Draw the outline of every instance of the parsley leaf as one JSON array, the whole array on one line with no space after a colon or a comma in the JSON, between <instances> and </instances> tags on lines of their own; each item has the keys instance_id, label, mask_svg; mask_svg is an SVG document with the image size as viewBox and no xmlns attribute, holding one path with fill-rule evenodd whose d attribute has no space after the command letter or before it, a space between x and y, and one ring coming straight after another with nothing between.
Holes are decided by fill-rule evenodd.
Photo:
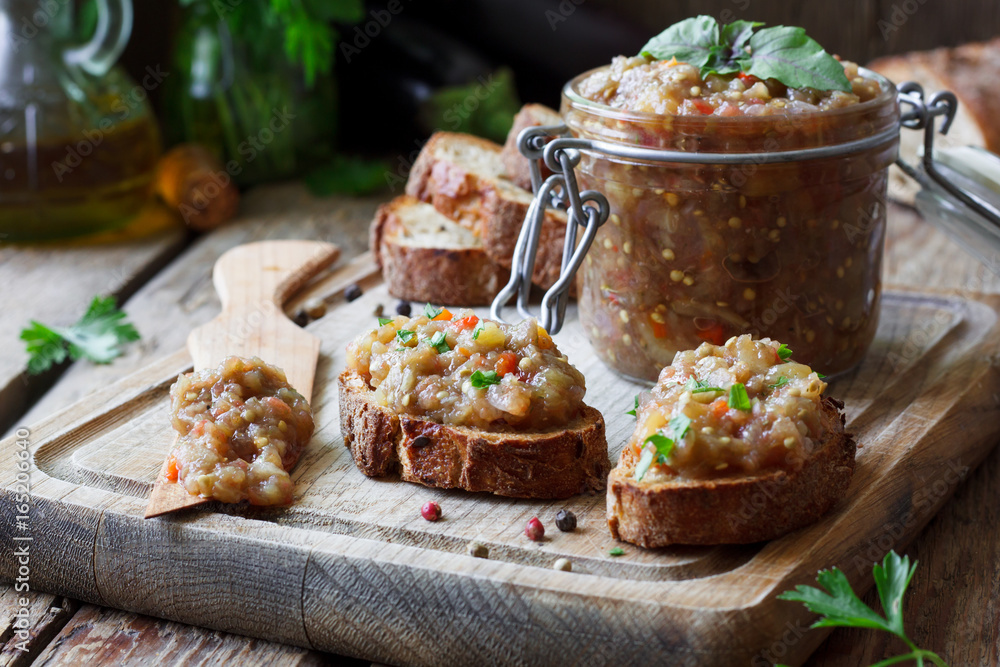
<instances>
[{"instance_id":1,"label":"parsley leaf","mask_svg":"<svg viewBox=\"0 0 1000 667\"><path fill-rule=\"evenodd\" d=\"M824 374L817 372L817 375L820 380L824 379L828 376Z\"/></svg>"},{"instance_id":2,"label":"parsley leaf","mask_svg":"<svg viewBox=\"0 0 1000 667\"><path fill-rule=\"evenodd\" d=\"M432 320L442 313L444 309L442 308L438 308L429 303L424 306L423 312L424 316Z\"/></svg>"},{"instance_id":3,"label":"parsley leaf","mask_svg":"<svg viewBox=\"0 0 1000 667\"><path fill-rule=\"evenodd\" d=\"M480 333L484 330L485 326L484 320L480 319L473 330L472 335L473 339L478 339Z\"/></svg>"},{"instance_id":4,"label":"parsley leaf","mask_svg":"<svg viewBox=\"0 0 1000 667\"><path fill-rule=\"evenodd\" d=\"M846 576L837 568L820 571L817 575L817 581L825 590L810 586L802 585L778 595L778 599L801 602L812 612L823 616L810 627L849 627L877 629L892 633L902 640L912 651L908 654L889 659L879 664L893 664L907 660L915 660L922 665L924 657L936 665L945 665L944 661L931 651L920 649L905 635L902 615L904 595L917 566L916 561L911 566L908 556L901 557L891 550L884 558L881 565L876 563L873 567L873 575L883 611L885 616L880 615L866 605L854 592Z\"/></svg>"},{"instance_id":5,"label":"parsley leaf","mask_svg":"<svg viewBox=\"0 0 1000 667\"><path fill-rule=\"evenodd\" d=\"M478 388L483 388L491 385L500 383L501 379L495 370L491 370L486 372L482 372L477 370L470 376L470 380L473 387Z\"/></svg>"},{"instance_id":6,"label":"parsley leaf","mask_svg":"<svg viewBox=\"0 0 1000 667\"><path fill-rule=\"evenodd\" d=\"M403 342L407 342L413 338L416 334L413 330L401 329L396 332L396 336Z\"/></svg>"},{"instance_id":7,"label":"parsley leaf","mask_svg":"<svg viewBox=\"0 0 1000 667\"><path fill-rule=\"evenodd\" d=\"M450 351L451 349L446 340L446 334L442 331L438 331L430 339L430 345L435 348L438 353L444 353Z\"/></svg>"},{"instance_id":8,"label":"parsley leaf","mask_svg":"<svg viewBox=\"0 0 1000 667\"><path fill-rule=\"evenodd\" d=\"M713 17L702 15L676 23L648 41L640 51L640 55L659 60L675 59L698 67L703 78L711 73L728 74L743 72L765 79L773 78L787 86L795 88L809 87L821 90L839 90L850 93L851 85L844 73L843 66L799 27L778 26L757 30L763 23L739 20L721 27Z\"/></svg>"},{"instance_id":9,"label":"parsley leaf","mask_svg":"<svg viewBox=\"0 0 1000 667\"><path fill-rule=\"evenodd\" d=\"M624 555L624 550L620 547L615 547L608 551L610 556L616 557Z\"/></svg>"},{"instance_id":10,"label":"parsley leaf","mask_svg":"<svg viewBox=\"0 0 1000 667\"><path fill-rule=\"evenodd\" d=\"M782 343L778 349L778 354L781 360L784 361L788 360L793 354L792 350L790 350L786 344Z\"/></svg>"},{"instance_id":11,"label":"parsley leaf","mask_svg":"<svg viewBox=\"0 0 1000 667\"><path fill-rule=\"evenodd\" d=\"M638 399L638 393L634 398L634 406L632 410L626 412L626 414L630 415L634 417L636 416L639 404Z\"/></svg>"},{"instance_id":12,"label":"parsley leaf","mask_svg":"<svg viewBox=\"0 0 1000 667\"><path fill-rule=\"evenodd\" d=\"M685 415L681 414L672 418L665 429L668 435L657 433L652 434L645 439L644 444L649 443L653 444L653 449L645 448L635 471L635 480L640 482L655 460L661 464L666 464L677 442L683 439L689 430L692 420Z\"/></svg>"},{"instance_id":13,"label":"parsley leaf","mask_svg":"<svg viewBox=\"0 0 1000 667\"><path fill-rule=\"evenodd\" d=\"M780 376L775 384L770 385L772 389L777 389L782 387L788 384L789 382L788 378L784 376Z\"/></svg>"},{"instance_id":14,"label":"parsley leaf","mask_svg":"<svg viewBox=\"0 0 1000 667\"><path fill-rule=\"evenodd\" d=\"M706 383L699 380L695 377L691 376L684 385L684 389L694 394L696 393L717 392L723 392L724 390L718 387L711 386Z\"/></svg>"},{"instance_id":15,"label":"parsley leaf","mask_svg":"<svg viewBox=\"0 0 1000 667\"><path fill-rule=\"evenodd\" d=\"M731 387L727 403L729 407L747 412L752 410L752 405L747 393L746 386L742 383L734 383Z\"/></svg>"},{"instance_id":16,"label":"parsley leaf","mask_svg":"<svg viewBox=\"0 0 1000 667\"><path fill-rule=\"evenodd\" d=\"M379 326L385 326L383 325L389 324L393 321L392 318L377 317Z\"/></svg>"},{"instance_id":17,"label":"parsley leaf","mask_svg":"<svg viewBox=\"0 0 1000 667\"><path fill-rule=\"evenodd\" d=\"M43 372L68 358L74 360L84 358L94 363L107 364L122 354L122 344L140 339L139 334L133 325L123 321L126 315L117 308L114 297L98 297L93 299L85 313L79 321L69 328L49 327L34 320L30 321L30 326L20 331L20 337L26 344L26 349L29 354L28 373L35 374Z\"/></svg>"}]
</instances>

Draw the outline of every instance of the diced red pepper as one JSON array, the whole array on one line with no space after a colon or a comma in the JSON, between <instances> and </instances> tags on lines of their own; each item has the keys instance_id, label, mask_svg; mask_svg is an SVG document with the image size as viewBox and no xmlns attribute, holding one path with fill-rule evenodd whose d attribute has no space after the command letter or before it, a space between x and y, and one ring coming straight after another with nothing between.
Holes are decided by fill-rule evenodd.
<instances>
[{"instance_id":1,"label":"diced red pepper","mask_svg":"<svg viewBox=\"0 0 1000 667\"><path fill-rule=\"evenodd\" d=\"M697 110L701 113L705 115L711 115L715 109L709 103L704 100L697 98L693 98L689 101L691 101Z\"/></svg>"},{"instance_id":2,"label":"diced red pepper","mask_svg":"<svg viewBox=\"0 0 1000 667\"><path fill-rule=\"evenodd\" d=\"M471 315L453 322L452 326L457 332L461 332L472 329L478 324L479 318L475 315Z\"/></svg>"},{"instance_id":3,"label":"diced red pepper","mask_svg":"<svg viewBox=\"0 0 1000 667\"><path fill-rule=\"evenodd\" d=\"M720 397L711 403L711 411L713 416L716 420L720 420L728 412L729 408L727 399L724 397Z\"/></svg>"},{"instance_id":4,"label":"diced red pepper","mask_svg":"<svg viewBox=\"0 0 1000 667\"><path fill-rule=\"evenodd\" d=\"M453 315L450 311L446 309L442 309L442 311L438 315L433 318L433 321L437 321L452 320Z\"/></svg>"},{"instance_id":5,"label":"diced red pepper","mask_svg":"<svg viewBox=\"0 0 1000 667\"><path fill-rule=\"evenodd\" d=\"M648 318L654 337L658 339L667 337L668 333L668 329L665 323L654 320L651 313Z\"/></svg>"},{"instance_id":6,"label":"diced red pepper","mask_svg":"<svg viewBox=\"0 0 1000 667\"><path fill-rule=\"evenodd\" d=\"M177 481L178 477L178 469L175 457L171 456L167 462L166 477L167 480L173 482Z\"/></svg>"},{"instance_id":7,"label":"diced red pepper","mask_svg":"<svg viewBox=\"0 0 1000 667\"><path fill-rule=\"evenodd\" d=\"M505 352L500 355L495 364L495 372L501 377L517 370L519 361L517 355L512 352Z\"/></svg>"},{"instance_id":8,"label":"diced red pepper","mask_svg":"<svg viewBox=\"0 0 1000 667\"><path fill-rule=\"evenodd\" d=\"M725 341L725 332L723 327L720 323L716 323L705 329L698 331L697 336L702 340L710 342L716 345L722 345Z\"/></svg>"},{"instance_id":9,"label":"diced red pepper","mask_svg":"<svg viewBox=\"0 0 1000 667\"><path fill-rule=\"evenodd\" d=\"M738 77L744 84L748 88L760 81L759 77L743 72L738 73Z\"/></svg>"}]
</instances>

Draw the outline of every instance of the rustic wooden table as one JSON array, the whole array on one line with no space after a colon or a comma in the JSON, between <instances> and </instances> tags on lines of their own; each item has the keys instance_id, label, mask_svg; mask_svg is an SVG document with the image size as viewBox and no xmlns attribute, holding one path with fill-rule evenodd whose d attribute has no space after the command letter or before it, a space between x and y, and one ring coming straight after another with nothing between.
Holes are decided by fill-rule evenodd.
<instances>
[{"instance_id":1,"label":"rustic wooden table","mask_svg":"<svg viewBox=\"0 0 1000 667\"><path fill-rule=\"evenodd\" d=\"M257 189L245 196L240 220L196 239L173 227L142 238L121 238L110 244L0 248L0 433L31 424L74 402L94 386L103 386L183 347L188 331L215 316L219 304L209 278L214 261L225 249L253 240L285 238L321 239L339 244L343 252L341 263L366 249L367 227L379 199L314 199L294 184ZM1000 479L1000 451L995 451L975 470L905 552L921 562L908 596L905 613L909 635L920 646L935 650L953 666L1000 663ZM92 664L96 665L155 664L351 664L342 657L147 617L32 591L29 651L17 650L12 625L18 601L11 582L0 582L0 665ZM95 293L118 295L143 338L110 366L75 363L63 372L29 378L24 372L26 359L16 332L30 319L59 324L74 321ZM1000 280L907 208L891 206L885 270L886 282L965 292L1000 293ZM870 664L902 652L902 644L874 631L835 630L808 663L825 666ZM784 641L796 642L801 631L792 628ZM876 602L873 590L865 598L869 604Z\"/></svg>"}]
</instances>

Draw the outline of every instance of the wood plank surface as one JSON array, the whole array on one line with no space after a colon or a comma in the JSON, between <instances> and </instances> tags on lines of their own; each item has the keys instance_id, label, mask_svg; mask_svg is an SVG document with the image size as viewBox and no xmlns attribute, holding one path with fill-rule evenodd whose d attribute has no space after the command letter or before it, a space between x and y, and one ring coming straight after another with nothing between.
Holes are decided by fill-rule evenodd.
<instances>
[{"instance_id":1,"label":"wood plank surface","mask_svg":"<svg viewBox=\"0 0 1000 667\"><path fill-rule=\"evenodd\" d=\"M995 630L1000 612L996 608L995 581L988 579L995 569L997 547L994 540L990 549L984 545L983 534L998 533L996 516L982 511L983 506L1000 506L1000 489L996 488L998 456L995 452L984 467L974 473L957 496L935 520L910 551L922 560L907 607L928 613L907 614L907 628L918 643L939 651L954 664L979 664L980 646L996 646ZM998 280L984 273L956 247L904 209L893 207L890 220L886 269L888 281L901 277L913 284L926 284L998 293ZM50 408L39 408L37 416L51 414L53 407L73 400L90 386L106 383L109 377L86 378L90 372L127 372L170 350L170 333L175 333L174 349L178 348L191 325L190 313L200 311L204 322L218 304L198 303L199 296L211 302L211 295L193 288L185 292L179 270L161 284L173 288L167 298L156 298L161 290L148 290L143 299L137 297L130 308L139 308L143 300L150 303L143 311L148 322L156 323L158 314L165 314L164 322L178 322L177 326L167 325L155 334L158 343L108 367L88 368L77 364L68 375L66 388L58 386L48 399ZM876 633L836 631L813 658L816 665L855 664L892 655L899 648L881 641ZM127 634L127 625L116 619L121 612L104 609L100 621ZM921 586L921 573L933 562L947 575ZM180 631L195 641L215 633L185 625ZM269 652L280 651L279 644L258 645L255 653L262 661ZM982 610L982 623L969 624L966 609ZM363 247L363 215L354 227L356 244ZM143 642L153 648L167 645L156 637L146 636ZM272 199L269 193L259 193L258 206ZM954 574L958 555L963 559L958 575ZM250 639L234 637L236 642L256 642ZM948 650L933 640L942 637ZM958 522L950 518L949 512L957 512ZM208 259L202 259L202 276L206 268ZM107 642L115 642L115 633L110 633ZM994 602L989 606L982 605L983 598ZM844 656L852 656L848 662L839 661Z\"/></svg>"},{"instance_id":2,"label":"wood plank surface","mask_svg":"<svg viewBox=\"0 0 1000 667\"><path fill-rule=\"evenodd\" d=\"M645 550L628 547L620 559L606 557L614 543L603 529L603 498L577 498L559 503L507 500L364 479L354 468L336 432L335 387L343 347L387 297L377 288L310 326L324 342L314 401L321 428L294 474L301 498L291 509L262 511L237 507L217 507L172 520L135 521L159 459L171 441L163 416L170 369L141 374L119 387L121 409L109 406L107 416L74 428L72 414L39 426L37 498L53 535L79 528L82 544L97 544L93 552L37 544L38 558L50 568L69 570L52 587L90 600L223 629L384 660L423 664L456 661L463 650L490 655L490 641L511 642L519 659L543 663L567 649L564 620L538 619L535 633L521 634L518 607L531 617L542 612L539 600L551 595L554 610L586 619L585 628L607 625L610 601L634 622L576 645L591 660L615 646L632 659L650 659L676 649L684 659L738 665L779 633L782 624L808 615L773 596L823 567L881 556L864 542L879 536L884 522L903 525L896 540L903 545L933 514L906 519L924 486L936 482L952 463L972 468L983 455L984 437L995 435L996 419L966 425L965 441L947 451L939 446L967 408L996 411L996 375L970 366L968 355L980 345L995 345L996 307L903 294L886 297L882 327L863 371L833 388L849 405L849 426L864 444L852 493L836 511L814 526L761 547ZM593 404L606 415L613 457L633 427L619 399L638 390L597 363L581 333L569 325L555 340L590 380ZM576 511L584 530L537 545L525 542L520 529L531 515L550 517L562 505ZM478 605L488 604L497 636L471 635L463 627ZM432 525L418 518L417 508L428 498L439 498L449 519ZM481 564L464 556L464 545L473 538L486 543L493 557ZM546 570L557 557L570 557L578 566L572 575ZM906 351L925 322L940 322L939 330L925 334L914 352ZM343 607L365 618L354 635L344 625ZM430 640L421 619L433 614L444 635ZM823 635L815 633L793 651L801 660ZM870 575L857 567L847 573L857 585L870 585ZM958 482L951 479L928 506L939 506ZM669 646L648 640L656 627L674 638ZM100 508L99 523L79 520L81 509ZM704 631L726 618L731 634ZM79 417L106 403L87 401L79 409ZM211 607L201 610L208 580L212 582ZM399 606L403 600L421 600L420 612ZM293 593L301 584L304 597L300 609ZM261 563L269 563L267 584L260 577ZM156 581L172 580L170 591L161 591ZM516 584L513 589L496 587L501 580ZM387 633L401 624L413 630ZM418 574L426 562L429 580Z\"/></svg>"},{"instance_id":3,"label":"wood plank surface","mask_svg":"<svg viewBox=\"0 0 1000 667\"><path fill-rule=\"evenodd\" d=\"M178 253L184 245L187 235L182 228L151 213L144 223L159 229L146 236L137 236L138 232L109 234L110 240L103 244L85 242L33 245L0 244L0 339L4 345L4 352L0 357L0 433L6 431L59 375L59 369L37 377L26 375L27 357L18 334L33 319L54 326L69 326L83 315L94 295L112 295L123 301L129 298L145 281Z\"/></svg>"}]
</instances>

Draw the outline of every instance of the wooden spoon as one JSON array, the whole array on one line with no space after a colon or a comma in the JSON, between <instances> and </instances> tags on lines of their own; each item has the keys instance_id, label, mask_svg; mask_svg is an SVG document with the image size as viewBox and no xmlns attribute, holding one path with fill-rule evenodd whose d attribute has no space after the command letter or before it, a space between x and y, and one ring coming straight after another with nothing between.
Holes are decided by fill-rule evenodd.
<instances>
[{"instance_id":1,"label":"wooden spoon","mask_svg":"<svg viewBox=\"0 0 1000 667\"><path fill-rule=\"evenodd\" d=\"M259 242L238 246L228 251L217 260L213 273L213 281L222 303L222 312L212 321L192 331L187 341L196 370L214 368L228 356L257 357L284 370L290 385L310 401L321 340L292 323L285 314L281 306L311 278L338 259L340 252L336 245L324 242L284 240ZM207 502L212 499L190 494L181 484L167 480L168 455L154 485L145 514L149 518Z\"/></svg>"}]
</instances>

